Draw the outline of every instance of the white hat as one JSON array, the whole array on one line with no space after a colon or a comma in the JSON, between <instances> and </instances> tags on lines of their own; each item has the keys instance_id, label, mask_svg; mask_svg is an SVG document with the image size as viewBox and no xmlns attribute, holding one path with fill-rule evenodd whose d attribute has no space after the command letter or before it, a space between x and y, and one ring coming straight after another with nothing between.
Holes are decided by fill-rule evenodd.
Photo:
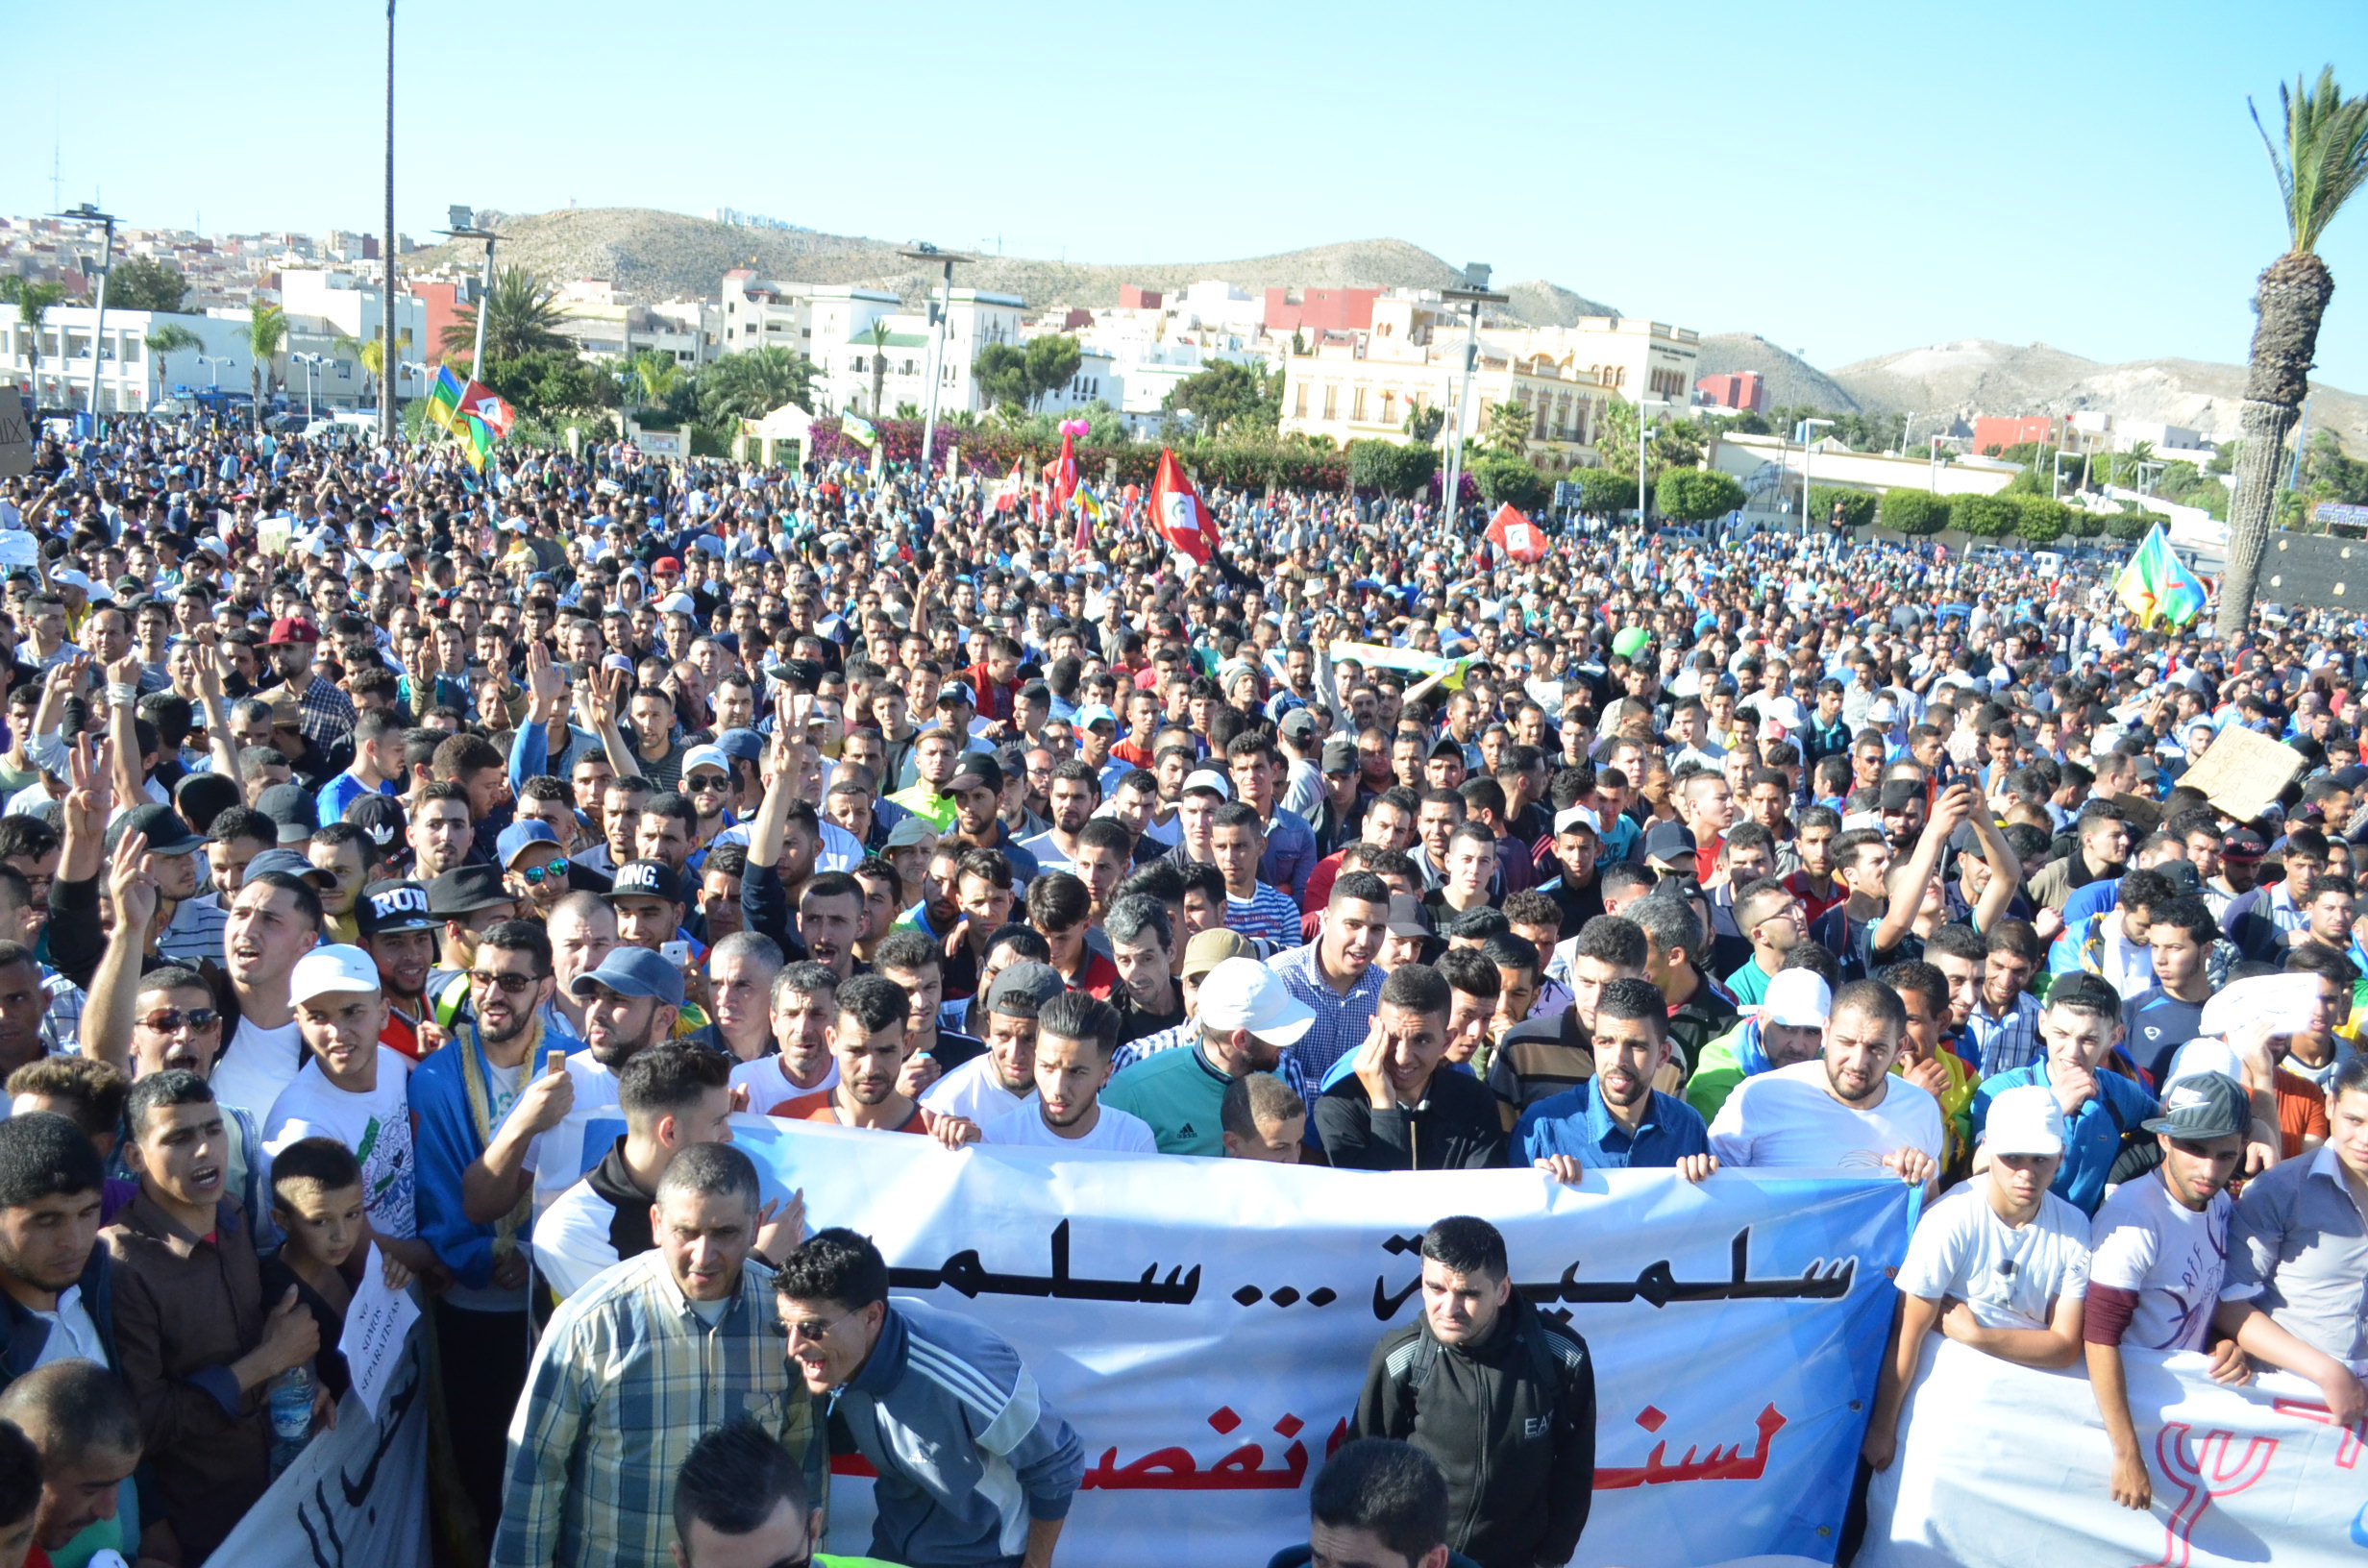
<instances>
[{"instance_id":1,"label":"white hat","mask_svg":"<svg viewBox=\"0 0 2368 1568\"><path fill-rule=\"evenodd\" d=\"M340 992L366 993L381 990L381 980L374 959L360 947L342 943L316 947L300 958L292 969L289 982L290 1003L301 1003L318 996Z\"/></svg>"},{"instance_id":2,"label":"white hat","mask_svg":"<svg viewBox=\"0 0 2368 1568\"><path fill-rule=\"evenodd\" d=\"M1580 805L1572 805L1556 814L1553 820L1553 830L1558 835L1574 827L1585 826L1599 839L1603 836L1600 820L1592 809Z\"/></svg>"},{"instance_id":3,"label":"white hat","mask_svg":"<svg viewBox=\"0 0 2368 1568\"><path fill-rule=\"evenodd\" d=\"M689 595L678 591L659 600L654 608L661 614L696 615L696 603Z\"/></svg>"},{"instance_id":4,"label":"white hat","mask_svg":"<svg viewBox=\"0 0 2368 1568\"><path fill-rule=\"evenodd\" d=\"M1781 971L1771 979L1764 997L1760 1017L1762 1026L1823 1028L1831 1016L1832 992L1826 981L1813 970L1803 968Z\"/></svg>"},{"instance_id":5,"label":"white hat","mask_svg":"<svg viewBox=\"0 0 2368 1568\"><path fill-rule=\"evenodd\" d=\"M714 767L729 776L733 772L729 756L719 747L711 744L693 747L682 757L678 775L685 778L694 769L704 766Z\"/></svg>"},{"instance_id":6,"label":"white hat","mask_svg":"<svg viewBox=\"0 0 2368 1568\"><path fill-rule=\"evenodd\" d=\"M1188 795L1198 789L1211 789L1223 799L1233 799L1233 792L1225 775L1214 770L1202 769L1190 772L1183 782L1179 794Z\"/></svg>"},{"instance_id":7,"label":"white hat","mask_svg":"<svg viewBox=\"0 0 2368 1568\"><path fill-rule=\"evenodd\" d=\"M1301 1039L1316 1018L1312 1010L1293 996L1280 978L1254 958L1237 957L1221 962L1201 980L1196 1007L1200 1026L1226 1034L1242 1029L1271 1044L1288 1045Z\"/></svg>"},{"instance_id":8,"label":"white hat","mask_svg":"<svg viewBox=\"0 0 2368 1568\"><path fill-rule=\"evenodd\" d=\"M2223 1040L2210 1037L2198 1037L2180 1046L2162 1079L2165 1085L2183 1078L2215 1072L2242 1086L2244 1079L2243 1066L2237 1052Z\"/></svg>"},{"instance_id":9,"label":"white hat","mask_svg":"<svg viewBox=\"0 0 2368 1568\"><path fill-rule=\"evenodd\" d=\"M1982 1140L1992 1155L2060 1156L2064 1151L2064 1122L2061 1109L2052 1090L2037 1084L2026 1084L2005 1090L1990 1102Z\"/></svg>"}]
</instances>

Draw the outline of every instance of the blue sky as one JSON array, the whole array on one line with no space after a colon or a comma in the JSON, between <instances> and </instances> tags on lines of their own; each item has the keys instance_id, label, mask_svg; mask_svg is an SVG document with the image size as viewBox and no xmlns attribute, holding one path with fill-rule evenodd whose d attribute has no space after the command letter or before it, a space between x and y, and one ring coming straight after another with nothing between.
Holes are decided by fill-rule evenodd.
<instances>
[{"instance_id":1,"label":"blue sky","mask_svg":"<svg viewBox=\"0 0 2368 1568\"><path fill-rule=\"evenodd\" d=\"M1710 331L1753 330L1824 366L1957 337L2043 342L2098 359L2244 357L2254 277L2285 244L2271 176L2244 103L2331 61L2353 93L2368 91L2368 5L2351 1L2067 6L1396 5L994 6L914 0L891 7L601 0L400 0L398 222L424 235L454 202L524 212L573 204L757 210L823 230L1109 262L1223 259L1355 237L1398 236L1509 282L1544 277L1624 309ZM99 63L111 87L99 113L47 86L91 48L77 7L16 8L13 56L57 65L16 83L0 210L46 211L55 138L66 204L96 195L126 219L230 230L379 226L383 9L353 0L250 6L116 0ZM2319 353L2326 381L2368 393L2368 196L2357 199L2321 249L2339 282Z\"/></svg>"}]
</instances>

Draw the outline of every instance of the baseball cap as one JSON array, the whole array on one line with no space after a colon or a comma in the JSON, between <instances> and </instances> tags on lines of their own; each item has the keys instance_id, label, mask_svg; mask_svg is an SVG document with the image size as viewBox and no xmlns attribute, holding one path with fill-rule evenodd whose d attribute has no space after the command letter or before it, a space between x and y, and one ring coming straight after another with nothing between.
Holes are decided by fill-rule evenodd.
<instances>
[{"instance_id":1,"label":"baseball cap","mask_svg":"<svg viewBox=\"0 0 2368 1568\"><path fill-rule=\"evenodd\" d=\"M431 912L427 885L411 880L382 880L366 885L355 910L358 932L364 936L434 928L441 924Z\"/></svg>"},{"instance_id":2,"label":"baseball cap","mask_svg":"<svg viewBox=\"0 0 2368 1568\"><path fill-rule=\"evenodd\" d=\"M2243 1065L2236 1051L2226 1041L2212 1037L2200 1037L2187 1041L2177 1049L2164 1075L2165 1083L2209 1074L2218 1074L2241 1085L2243 1077Z\"/></svg>"},{"instance_id":3,"label":"baseball cap","mask_svg":"<svg viewBox=\"0 0 2368 1568\"><path fill-rule=\"evenodd\" d=\"M1557 813L1553 821L1553 830L1557 835L1577 828L1584 828L1600 839L1602 835L1600 821L1593 809L1581 805L1572 805Z\"/></svg>"},{"instance_id":4,"label":"baseball cap","mask_svg":"<svg viewBox=\"0 0 2368 1568\"><path fill-rule=\"evenodd\" d=\"M1011 1017L1035 1017L1044 1005L1067 991L1067 985L1058 972L1046 963L1024 961L1010 966L998 975L989 990L986 1002L986 1012Z\"/></svg>"},{"instance_id":5,"label":"baseball cap","mask_svg":"<svg viewBox=\"0 0 2368 1568\"><path fill-rule=\"evenodd\" d=\"M652 860L633 860L617 868L612 887L604 896L610 899L627 896L653 897L680 904L687 901L680 880L674 869L663 862Z\"/></svg>"},{"instance_id":6,"label":"baseball cap","mask_svg":"<svg viewBox=\"0 0 2368 1568\"><path fill-rule=\"evenodd\" d=\"M718 745L708 744L691 747L683 754L679 774L685 781L694 770L701 767L711 767L725 773L728 779L732 775L731 758Z\"/></svg>"},{"instance_id":7,"label":"baseball cap","mask_svg":"<svg viewBox=\"0 0 2368 1568\"><path fill-rule=\"evenodd\" d=\"M684 997L682 979L677 967L658 954L642 947L622 945L612 949L593 971L578 976L570 986L570 995L580 1000L588 999L595 985L628 997L653 997L668 1006L679 1008Z\"/></svg>"},{"instance_id":8,"label":"baseball cap","mask_svg":"<svg viewBox=\"0 0 2368 1568\"><path fill-rule=\"evenodd\" d=\"M1270 1043L1286 1046L1298 1041L1314 1023L1314 1012L1292 995L1279 977L1253 958L1236 957L1221 962L1201 981L1197 1000L1197 1020L1203 1028L1227 1033L1242 1029Z\"/></svg>"},{"instance_id":9,"label":"baseball cap","mask_svg":"<svg viewBox=\"0 0 2368 1568\"><path fill-rule=\"evenodd\" d=\"M1215 793L1222 799L1231 800L1232 792L1229 782L1223 774L1214 770L1200 769L1189 773L1183 782L1179 794L1188 795L1203 790Z\"/></svg>"},{"instance_id":10,"label":"baseball cap","mask_svg":"<svg viewBox=\"0 0 2368 1568\"><path fill-rule=\"evenodd\" d=\"M1693 834L1683 823L1665 821L1656 824L1645 834L1642 858L1647 861L1666 861L1690 860L1697 848Z\"/></svg>"},{"instance_id":11,"label":"baseball cap","mask_svg":"<svg viewBox=\"0 0 2368 1568\"><path fill-rule=\"evenodd\" d=\"M513 904L517 897L504 882L501 869L488 865L466 865L437 875L428 886L431 912L440 919L461 917L495 905Z\"/></svg>"},{"instance_id":12,"label":"baseball cap","mask_svg":"<svg viewBox=\"0 0 2368 1568\"><path fill-rule=\"evenodd\" d=\"M1992 1155L2060 1156L2064 1151L2064 1123L2061 1109L2052 1090L2039 1084L2026 1084L2005 1090L1990 1102L1982 1141Z\"/></svg>"},{"instance_id":13,"label":"baseball cap","mask_svg":"<svg viewBox=\"0 0 2368 1568\"><path fill-rule=\"evenodd\" d=\"M889 831L883 848L890 850L930 845L936 836L935 831L927 821L915 815L901 820Z\"/></svg>"},{"instance_id":14,"label":"baseball cap","mask_svg":"<svg viewBox=\"0 0 2368 1568\"><path fill-rule=\"evenodd\" d=\"M371 993L382 989L376 963L368 953L357 946L339 943L315 947L299 959L289 973L289 998L292 1004L333 993Z\"/></svg>"},{"instance_id":15,"label":"baseball cap","mask_svg":"<svg viewBox=\"0 0 2368 1568\"><path fill-rule=\"evenodd\" d=\"M1186 977L1200 978L1227 960L1235 958L1255 958L1255 948L1250 940L1232 930L1221 927L1204 930L1195 934L1187 943L1179 972Z\"/></svg>"},{"instance_id":16,"label":"baseball cap","mask_svg":"<svg viewBox=\"0 0 2368 1568\"><path fill-rule=\"evenodd\" d=\"M1881 788L1879 809L1887 813L1898 813L1906 810L1923 796L1923 786L1912 778L1892 778L1885 782Z\"/></svg>"},{"instance_id":17,"label":"baseball cap","mask_svg":"<svg viewBox=\"0 0 2368 1568\"><path fill-rule=\"evenodd\" d=\"M208 841L190 829L185 820L169 806L151 803L142 805L121 815L108 828L104 841L105 848L111 853L126 835L136 832L147 837L147 853L170 856L187 855L200 848Z\"/></svg>"},{"instance_id":18,"label":"baseball cap","mask_svg":"<svg viewBox=\"0 0 2368 1568\"><path fill-rule=\"evenodd\" d=\"M498 836L495 859L500 866L507 868L519 852L535 844L557 845L556 833L546 823L538 820L516 821Z\"/></svg>"},{"instance_id":19,"label":"baseball cap","mask_svg":"<svg viewBox=\"0 0 2368 1568\"><path fill-rule=\"evenodd\" d=\"M2101 976L2076 969L2056 977L2049 988L2045 1005L2050 1009L2064 1007L2119 1017L2122 999L2116 988Z\"/></svg>"},{"instance_id":20,"label":"baseball cap","mask_svg":"<svg viewBox=\"0 0 2368 1568\"><path fill-rule=\"evenodd\" d=\"M743 761L756 761L761 759L765 748L765 739L753 728L736 727L720 732L713 746L728 758Z\"/></svg>"},{"instance_id":21,"label":"baseball cap","mask_svg":"<svg viewBox=\"0 0 2368 1568\"><path fill-rule=\"evenodd\" d=\"M1431 745L1426 756L1433 759L1445 757L1460 761L1465 759L1464 746L1451 735L1443 734Z\"/></svg>"},{"instance_id":22,"label":"baseball cap","mask_svg":"<svg viewBox=\"0 0 2368 1568\"><path fill-rule=\"evenodd\" d=\"M981 753L964 755L956 773L943 789L949 795L970 790L982 789L999 793L1005 783L1002 768L993 756Z\"/></svg>"},{"instance_id":23,"label":"baseball cap","mask_svg":"<svg viewBox=\"0 0 2368 1568\"><path fill-rule=\"evenodd\" d=\"M678 558L671 554L657 557L652 564L651 570L654 575L661 573L679 575L682 569Z\"/></svg>"},{"instance_id":24,"label":"baseball cap","mask_svg":"<svg viewBox=\"0 0 2368 1568\"><path fill-rule=\"evenodd\" d=\"M319 630L309 619L303 617L288 617L276 620L272 623L265 642L266 646L286 646L300 644L316 644L321 640Z\"/></svg>"},{"instance_id":25,"label":"baseball cap","mask_svg":"<svg viewBox=\"0 0 2368 1568\"><path fill-rule=\"evenodd\" d=\"M2202 886L2200 875L2192 863L2181 859L2164 862L2153 869L2170 884L2175 896L2198 894Z\"/></svg>"},{"instance_id":26,"label":"baseball cap","mask_svg":"<svg viewBox=\"0 0 2368 1568\"><path fill-rule=\"evenodd\" d=\"M1078 728L1088 728L1100 723L1108 723L1115 729L1119 723L1118 715L1106 704L1094 703L1083 706L1075 713L1074 723Z\"/></svg>"},{"instance_id":27,"label":"baseball cap","mask_svg":"<svg viewBox=\"0 0 2368 1568\"><path fill-rule=\"evenodd\" d=\"M1360 761L1355 742L1344 737L1325 741L1321 751L1320 769L1322 773L1333 774L1353 772L1359 770Z\"/></svg>"},{"instance_id":28,"label":"baseball cap","mask_svg":"<svg viewBox=\"0 0 2368 1568\"><path fill-rule=\"evenodd\" d=\"M1419 898L1408 894L1393 894L1386 928L1391 935L1402 937L1429 937L1436 934L1428 909Z\"/></svg>"},{"instance_id":29,"label":"baseball cap","mask_svg":"<svg viewBox=\"0 0 2368 1568\"><path fill-rule=\"evenodd\" d=\"M689 616L696 615L696 603L689 595L678 592L660 599L654 608L661 614L679 614Z\"/></svg>"},{"instance_id":30,"label":"baseball cap","mask_svg":"<svg viewBox=\"0 0 2368 1568\"><path fill-rule=\"evenodd\" d=\"M2226 859L2244 861L2257 861L2265 856L2266 845L2260 835L2248 828L2238 827L2229 833L2223 841L2223 854Z\"/></svg>"},{"instance_id":31,"label":"baseball cap","mask_svg":"<svg viewBox=\"0 0 2368 1568\"><path fill-rule=\"evenodd\" d=\"M244 880L251 883L259 876L272 871L295 876L324 890L333 887L334 879L331 873L314 867L299 852L285 848L274 848L258 855L248 863L244 872Z\"/></svg>"},{"instance_id":32,"label":"baseball cap","mask_svg":"<svg viewBox=\"0 0 2368 1568\"><path fill-rule=\"evenodd\" d=\"M1812 969L1784 969L1771 978L1764 994L1759 1020L1763 1026L1823 1028L1831 1015L1832 995L1828 983Z\"/></svg>"},{"instance_id":33,"label":"baseball cap","mask_svg":"<svg viewBox=\"0 0 2368 1568\"><path fill-rule=\"evenodd\" d=\"M301 785L289 783L272 786L262 791L257 799L256 810L276 823L280 845L293 845L305 843L318 827L316 796Z\"/></svg>"},{"instance_id":34,"label":"baseball cap","mask_svg":"<svg viewBox=\"0 0 2368 1568\"><path fill-rule=\"evenodd\" d=\"M1281 734L1291 736L1312 734L1317 728L1316 716L1309 710L1302 707L1293 709L1284 716L1278 727Z\"/></svg>"},{"instance_id":35,"label":"baseball cap","mask_svg":"<svg viewBox=\"0 0 2368 1568\"><path fill-rule=\"evenodd\" d=\"M2161 1095L2162 1114L2142 1123L2143 1129L2188 1140L2202 1140L2243 1134L2250 1124L2250 1106L2246 1095L2236 1083L2217 1072L2206 1072L2178 1079L2169 1084Z\"/></svg>"},{"instance_id":36,"label":"baseball cap","mask_svg":"<svg viewBox=\"0 0 2368 1568\"><path fill-rule=\"evenodd\" d=\"M346 807L343 820L361 828L382 851L401 838L407 824L406 813L398 798L391 796L374 794L358 797Z\"/></svg>"},{"instance_id":37,"label":"baseball cap","mask_svg":"<svg viewBox=\"0 0 2368 1568\"><path fill-rule=\"evenodd\" d=\"M953 703L975 706L975 698L967 683L955 681L943 684L937 693L936 705L942 707Z\"/></svg>"}]
</instances>

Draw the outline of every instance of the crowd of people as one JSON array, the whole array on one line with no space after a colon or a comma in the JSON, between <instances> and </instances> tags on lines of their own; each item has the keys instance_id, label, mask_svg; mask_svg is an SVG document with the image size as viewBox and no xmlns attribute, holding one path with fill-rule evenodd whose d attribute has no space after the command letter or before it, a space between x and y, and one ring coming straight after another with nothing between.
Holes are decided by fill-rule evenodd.
<instances>
[{"instance_id":1,"label":"crowd of people","mask_svg":"<svg viewBox=\"0 0 2368 1568\"><path fill-rule=\"evenodd\" d=\"M2028 556L1764 534L1709 546L1577 521L1523 564L1425 505L1356 497L1212 492L1220 548L1197 567L1137 516L1092 532L969 478L504 450L479 477L448 448L375 449L130 418L37 448L32 473L0 481L0 1062L12 1114L0 1126L0 1566L204 1563L339 1406L344 1315L372 1269L426 1306L433 1388L429 1508L439 1560L575 1568L820 1562L837 1454L876 1472L872 1558L911 1568L1049 1568L1092 1443L1038 1389L1031 1346L889 1286L888 1261L847 1217L764 1198L735 1114L974 1142L1400 1171L1530 1167L1566 1184L1605 1169L1859 1168L1923 1188L1860 1476L1895 1462L1903 1403L1935 1334L2024 1366L2085 1367L2113 1450L2113 1499L2147 1507L2154 1413L2130 1402L2123 1351L2203 1351L2225 1382L2277 1367L2312 1381L2339 1422L2368 1408L2368 1069L2351 1044L2367 959L2353 859L2368 833L2361 625L2322 612L2228 639L2134 625L2096 569L2042 573ZM1384 1335L1284 1566L1553 1568L1577 1550L1592 1498L1595 1353L1517 1293L1499 1232L1461 1215L1424 1234L1418 1315ZM2298 766L2276 804L2238 821L2182 775L2230 728L2285 742ZM536 1172L570 1112L608 1106L627 1130L546 1203Z\"/></svg>"}]
</instances>

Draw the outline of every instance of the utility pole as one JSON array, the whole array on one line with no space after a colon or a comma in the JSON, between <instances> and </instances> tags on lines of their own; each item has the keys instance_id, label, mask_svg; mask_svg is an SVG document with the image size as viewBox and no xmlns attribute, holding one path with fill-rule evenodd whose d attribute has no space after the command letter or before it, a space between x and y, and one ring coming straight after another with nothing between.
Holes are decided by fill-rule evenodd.
<instances>
[{"instance_id":1,"label":"utility pole","mask_svg":"<svg viewBox=\"0 0 2368 1568\"><path fill-rule=\"evenodd\" d=\"M942 251L928 242L916 242L915 248L899 253L905 257L921 261L943 263L943 303L933 302L930 308L931 324L930 343L925 360L927 381L925 393L924 439L920 451L920 466L925 491L933 462L933 444L938 413L945 338L950 330L950 301L954 266L971 262L974 257Z\"/></svg>"},{"instance_id":2,"label":"utility pole","mask_svg":"<svg viewBox=\"0 0 2368 1568\"><path fill-rule=\"evenodd\" d=\"M107 286L111 265L113 233L117 219L113 214L99 211L91 203L86 202L75 209L50 214L57 219L104 225L103 254L95 294L95 316L91 341L92 367L90 380L89 405L93 433L99 429L99 398L103 355Z\"/></svg>"},{"instance_id":3,"label":"utility pole","mask_svg":"<svg viewBox=\"0 0 2368 1568\"><path fill-rule=\"evenodd\" d=\"M1490 292L1488 286L1492 269L1486 263L1468 263L1465 268L1466 286L1442 290L1443 301L1465 306L1468 329L1454 421L1450 435L1446 479L1443 494L1443 517L1451 526L1459 515L1460 483L1472 373L1476 356L1476 327L1482 306L1508 304L1510 296Z\"/></svg>"},{"instance_id":4,"label":"utility pole","mask_svg":"<svg viewBox=\"0 0 2368 1568\"><path fill-rule=\"evenodd\" d=\"M379 426L382 443L392 448L397 429L397 391L400 374L396 342L395 299L396 236L394 184L394 124L395 26L397 0L387 0L383 236L382 248L382 363Z\"/></svg>"},{"instance_id":5,"label":"utility pole","mask_svg":"<svg viewBox=\"0 0 2368 1568\"><path fill-rule=\"evenodd\" d=\"M1813 524L1810 516L1811 470L1815 428L1819 426L1831 427L1836 421L1828 419L1807 419L1802 422L1801 430L1804 452L1802 489L1804 538L1808 537Z\"/></svg>"},{"instance_id":6,"label":"utility pole","mask_svg":"<svg viewBox=\"0 0 2368 1568\"><path fill-rule=\"evenodd\" d=\"M455 206L448 208L448 228L445 232L450 238L481 240L485 247L481 290L478 307L470 375L472 379L482 380L486 326L495 277L495 247L499 236L493 232L475 225L473 208Z\"/></svg>"}]
</instances>

